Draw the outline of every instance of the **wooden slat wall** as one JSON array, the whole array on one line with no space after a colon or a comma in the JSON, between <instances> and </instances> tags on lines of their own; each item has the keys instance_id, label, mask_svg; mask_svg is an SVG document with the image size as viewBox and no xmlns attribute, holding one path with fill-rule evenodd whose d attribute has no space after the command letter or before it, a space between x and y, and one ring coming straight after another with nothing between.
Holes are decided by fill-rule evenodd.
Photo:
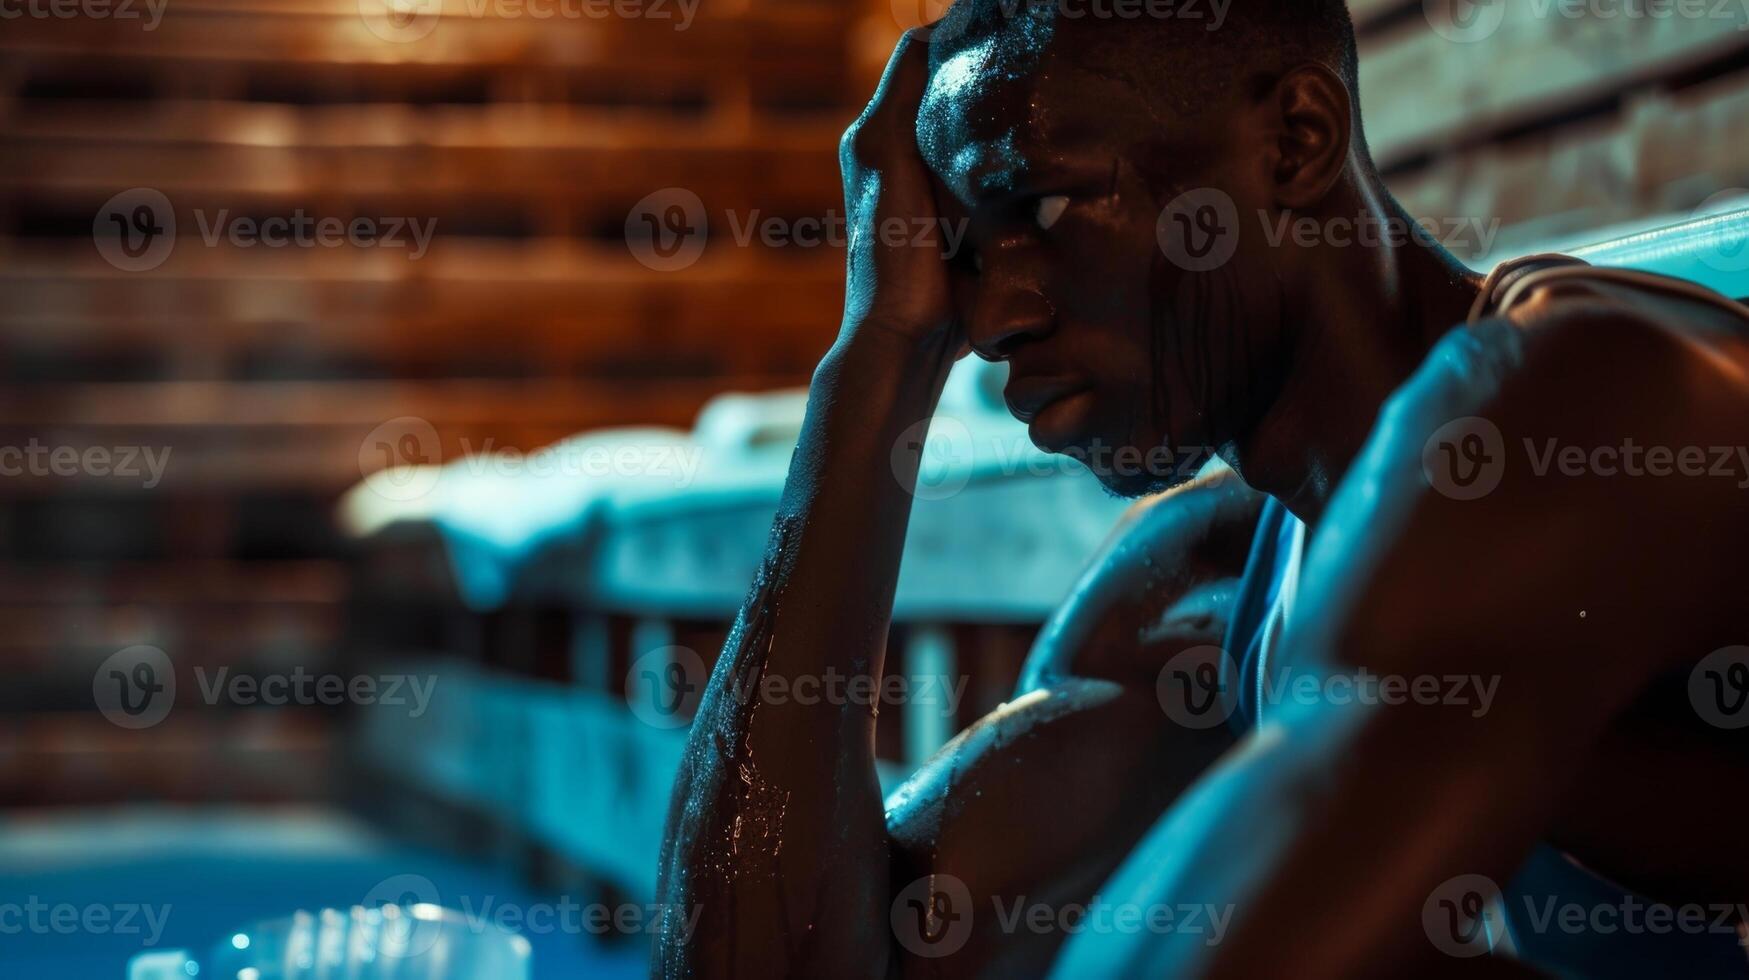
<instances>
[{"instance_id":1,"label":"wooden slat wall","mask_svg":"<svg viewBox=\"0 0 1749 980\"><path fill-rule=\"evenodd\" d=\"M1717 193L1749 186L1749 141L1741 138L1749 110L1749 15L1740 4L1704 4L1705 17L1608 15L1636 4L1565 5L1537 0L1502 0L1503 20L1490 36L1471 42L1452 41L1434 29L1420 4L1375 0L1351 5L1361 29L1363 114L1370 144L1387 180L1412 213L1429 219L1474 218L1499 225L1494 258L1546 239L1585 235L1588 230L1695 207Z\"/></svg>"},{"instance_id":2,"label":"wooden slat wall","mask_svg":"<svg viewBox=\"0 0 1749 980\"><path fill-rule=\"evenodd\" d=\"M714 393L802 384L837 329L843 257L837 248L738 246L726 216L830 219L841 207L835 138L864 95L859 7L828 0L706 0L683 30L672 19L516 16L516 5L447 0L430 31L400 43L374 34L357 0L171 0L151 31L140 20L15 18L0 29L0 392L0 447L152 447L172 453L162 482L34 474L0 479L0 590L0 659L30 679L2 710L35 712L0 728L0 800L36 803L135 794L187 795L187 754L130 740L137 778L103 789L112 772L79 761L127 736L98 719L82 735L53 713L89 697L93 663L135 642L163 646L181 666L334 665L342 643L345 545L330 521L334 499L360 476L359 447L372 428L403 415L431 421L449 458L467 444L530 449L585 429L636 423L686 427ZM428 255L370 248L246 248L203 242L196 219L232 215L397 218L436 223ZM638 263L623 240L628 213L642 197L669 186L698 193L711 222L710 245L691 269L658 273ZM93 246L93 219L112 196L139 186L164 192L176 210L179 236L169 260L147 272L117 270ZM233 722L193 718L187 731L222 732ZM276 781L237 779L246 793L270 792Z\"/></svg>"}]
</instances>

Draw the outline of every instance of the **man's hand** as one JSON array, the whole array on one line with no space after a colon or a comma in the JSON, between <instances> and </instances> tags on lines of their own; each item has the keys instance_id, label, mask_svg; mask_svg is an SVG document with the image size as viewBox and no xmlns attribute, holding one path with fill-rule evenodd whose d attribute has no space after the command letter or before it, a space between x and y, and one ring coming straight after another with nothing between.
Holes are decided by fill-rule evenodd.
<instances>
[{"instance_id":1,"label":"man's hand","mask_svg":"<svg viewBox=\"0 0 1749 980\"><path fill-rule=\"evenodd\" d=\"M931 181L916 143L917 114L928 80L928 44L910 32L898 44L872 101L842 137L839 154L850 233L842 342L859 331L878 330L912 341L952 341L949 350L959 350L948 276L946 241Z\"/></svg>"}]
</instances>

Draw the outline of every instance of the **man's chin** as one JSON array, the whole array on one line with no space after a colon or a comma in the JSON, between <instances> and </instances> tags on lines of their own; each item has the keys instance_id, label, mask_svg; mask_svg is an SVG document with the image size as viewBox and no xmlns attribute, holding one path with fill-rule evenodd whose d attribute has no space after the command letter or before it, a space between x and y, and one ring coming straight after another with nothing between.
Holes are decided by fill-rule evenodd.
<instances>
[{"instance_id":1,"label":"man's chin","mask_svg":"<svg viewBox=\"0 0 1749 980\"><path fill-rule=\"evenodd\" d=\"M1045 451L1074 461L1109 492L1117 497L1133 499L1160 493L1190 481L1197 474L1197 466L1175 465L1163 451L1151 461L1155 466L1143 462L1147 457L1138 450L1125 450L1121 452L1101 451L1077 445L1062 449Z\"/></svg>"},{"instance_id":2,"label":"man's chin","mask_svg":"<svg viewBox=\"0 0 1749 980\"><path fill-rule=\"evenodd\" d=\"M1124 499L1137 499L1164 492L1189 481L1192 477L1160 476L1152 474L1126 474L1090 471L1105 490L1113 496Z\"/></svg>"},{"instance_id":3,"label":"man's chin","mask_svg":"<svg viewBox=\"0 0 1749 980\"><path fill-rule=\"evenodd\" d=\"M1126 440L1117 444L1094 437L1069 440L1070 445L1059 449L1039 446L1046 452L1075 461L1113 495L1133 499L1157 494L1190 482L1213 457L1208 451L1174 450L1163 444L1146 450Z\"/></svg>"}]
</instances>

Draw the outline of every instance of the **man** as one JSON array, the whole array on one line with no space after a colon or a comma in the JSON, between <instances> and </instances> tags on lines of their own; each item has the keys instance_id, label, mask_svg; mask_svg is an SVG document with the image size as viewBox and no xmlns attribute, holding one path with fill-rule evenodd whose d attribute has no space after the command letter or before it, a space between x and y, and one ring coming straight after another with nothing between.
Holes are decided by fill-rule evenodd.
<instances>
[{"instance_id":1,"label":"man","mask_svg":"<svg viewBox=\"0 0 1749 980\"><path fill-rule=\"evenodd\" d=\"M1507 884L1548 845L1638 892L1676 902L1735 903L1749 896L1749 850L1736 827L1749 797L1744 740L1698 716L1685 687L1700 662L1749 638L1740 569L1749 516L1736 480L1540 468L1549 458L1599 460L1598 447L1734 447L1749 427L1749 324L1741 307L1685 284L1609 274L1557 258L1511 268L1485 282L1422 237L1358 246L1333 234L1266 236L1255 229L1289 220L1327 229L1404 219L1370 163L1357 109L1353 31L1341 2L1304 0L1234 4L1224 24L1067 18L1059 5L989 2L961 3L935 31L908 34L840 153L853 228L843 332L819 369L767 560L703 699L679 778L660 870L663 901L704 908L696 935L659 940L658 975L843 976L1060 974L1307 977L1523 970L1503 957L1468 958L1509 938L1491 883ZM1101 448L1212 447L1232 470L1170 492L1146 510L1042 637L1017 699L957 738L882 807L866 706L763 703L733 693L830 669L878 678L918 452L893 447L933 409L948 367L964 349L1010 364L1007 402L1041 448L1102 459ZM1204 909L1219 928L1079 930L1006 924L992 908L1086 904L1095 898L1136 908ZM969 220L969 255L893 245L872 232L891 220ZM1197 723L1170 702L1215 671L1243 738ZM1115 492L1163 490L1154 474L1111 468L1097 474ZM1397 680L1398 696L1353 696L1370 678Z\"/></svg>"}]
</instances>

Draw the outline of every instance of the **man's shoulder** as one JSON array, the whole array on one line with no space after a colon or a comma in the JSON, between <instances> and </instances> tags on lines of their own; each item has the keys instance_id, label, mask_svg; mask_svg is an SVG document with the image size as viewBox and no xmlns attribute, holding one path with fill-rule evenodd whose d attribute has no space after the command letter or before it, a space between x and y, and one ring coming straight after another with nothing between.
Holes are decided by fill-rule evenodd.
<instances>
[{"instance_id":1,"label":"man's shoulder","mask_svg":"<svg viewBox=\"0 0 1749 980\"><path fill-rule=\"evenodd\" d=\"M1648 277L1643 285L1627 279L1574 276L1533 287L1506 312L1452 328L1435 346L1421 366L1386 404L1382 418L1467 409L1477 415L1503 402L1534 414L1558 412L1578 404L1594 406L1594 416L1632 425L1632 412L1646 411L1646 424L1657 425L1656 415L1670 418L1727 408L1749 396L1749 310L1691 284ZM1725 415L1742 425L1742 415Z\"/></svg>"},{"instance_id":2,"label":"man's shoulder","mask_svg":"<svg viewBox=\"0 0 1749 980\"><path fill-rule=\"evenodd\" d=\"M1451 331L1430 357L1480 357L1500 367L1537 371L1594 363L1604 368L1635 356L1647 359L1630 365L1646 369L1699 368L1727 384L1740 381L1749 353L1749 308L1691 282L1635 272L1584 267L1561 270L1569 275L1532 281L1510 308Z\"/></svg>"},{"instance_id":3,"label":"man's shoulder","mask_svg":"<svg viewBox=\"0 0 1749 980\"><path fill-rule=\"evenodd\" d=\"M1162 663L1158 650L1222 641L1232 593L1241 573L1265 498L1223 465L1213 465L1188 484L1137 503L1089 566L1075 590L1048 623L1030 657L1021 683L1024 690L1066 676L1152 684Z\"/></svg>"}]
</instances>

